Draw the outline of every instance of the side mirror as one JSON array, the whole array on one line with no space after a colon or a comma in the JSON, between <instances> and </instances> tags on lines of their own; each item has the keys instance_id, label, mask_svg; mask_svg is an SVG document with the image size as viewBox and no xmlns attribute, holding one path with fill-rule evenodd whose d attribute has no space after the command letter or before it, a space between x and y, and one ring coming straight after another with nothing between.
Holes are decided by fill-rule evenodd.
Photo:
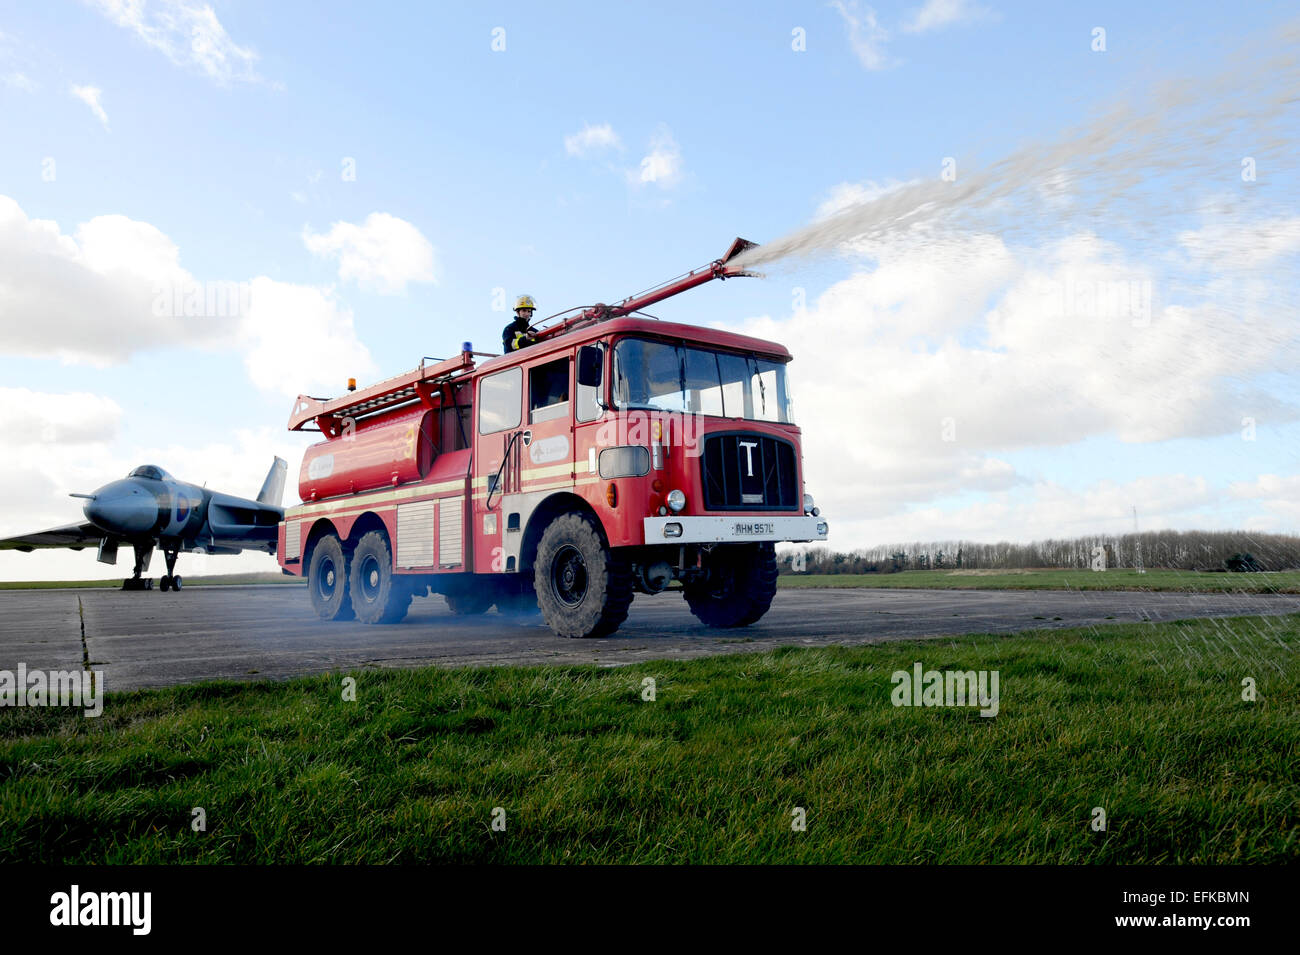
<instances>
[{"instance_id":1,"label":"side mirror","mask_svg":"<svg viewBox=\"0 0 1300 955\"><path fill-rule=\"evenodd\" d=\"M590 345L581 347L578 354L577 369L577 381L579 385L586 387L599 387L602 383L604 350L601 346Z\"/></svg>"}]
</instances>

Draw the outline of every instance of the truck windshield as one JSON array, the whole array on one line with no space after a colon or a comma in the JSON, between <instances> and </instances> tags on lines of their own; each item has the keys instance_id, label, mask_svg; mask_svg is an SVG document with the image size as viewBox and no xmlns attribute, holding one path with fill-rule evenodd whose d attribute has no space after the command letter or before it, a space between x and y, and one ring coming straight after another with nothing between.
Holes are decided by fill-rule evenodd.
<instances>
[{"instance_id":1,"label":"truck windshield","mask_svg":"<svg viewBox=\"0 0 1300 955\"><path fill-rule=\"evenodd\" d=\"M640 408L784 423L793 423L784 363L755 356L706 349L659 341L627 338L619 341L613 351L613 399L618 410Z\"/></svg>"}]
</instances>

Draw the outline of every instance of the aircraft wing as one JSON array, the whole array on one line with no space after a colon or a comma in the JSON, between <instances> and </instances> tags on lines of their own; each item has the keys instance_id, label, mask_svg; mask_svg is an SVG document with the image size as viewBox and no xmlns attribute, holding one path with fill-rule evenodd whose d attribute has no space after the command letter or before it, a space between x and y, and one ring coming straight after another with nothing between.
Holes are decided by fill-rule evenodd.
<instances>
[{"instance_id":1,"label":"aircraft wing","mask_svg":"<svg viewBox=\"0 0 1300 955\"><path fill-rule=\"evenodd\" d=\"M0 539L0 550L17 550L29 552L39 548L59 548L63 547L79 550L89 546L97 546L99 541L107 535L92 523L87 523L73 524L24 535Z\"/></svg>"}]
</instances>

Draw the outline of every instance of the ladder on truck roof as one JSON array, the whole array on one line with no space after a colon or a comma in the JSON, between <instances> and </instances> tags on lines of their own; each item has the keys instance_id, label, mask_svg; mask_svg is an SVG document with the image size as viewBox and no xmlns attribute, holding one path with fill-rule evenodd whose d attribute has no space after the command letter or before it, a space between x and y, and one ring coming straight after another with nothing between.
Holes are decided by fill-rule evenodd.
<instances>
[{"instance_id":1,"label":"ladder on truck roof","mask_svg":"<svg viewBox=\"0 0 1300 955\"><path fill-rule=\"evenodd\" d=\"M321 399L301 394L296 400L287 427L292 431L314 430L306 426L314 422L317 429L331 438L339 436L344 420L352 420L419 402L431 410L441 402L441 385L474 370L474 355L493 355L464 350L458 356L427 366L422 362L419 368L340 398ZM539 340L550 340L582 326L632 314L639 310L715 279L761 275L733 263L742 254L756 248L756 243L736 237L721 257L702 267L611 305L600 304L558 313L544 320L538 334Z\"/></svg>"},{"instance_id":2,"label":"ladder on truck roof","mask_svg":"<svg viewBox=\"0 0 1300 955\"><path fill-rule=\"evenodd\" d=\"M288 431L318 430L331 438L341 433L344 420L358 419L418 402L431 410L441 403L441 386L472 371L475 366L473 351L462 351L458 356L427 365L422 361L420 367L339 398L325 399L299 394L288 421ZM316 424L316 429L307 426Z\"/></svg>"}]
</instances>

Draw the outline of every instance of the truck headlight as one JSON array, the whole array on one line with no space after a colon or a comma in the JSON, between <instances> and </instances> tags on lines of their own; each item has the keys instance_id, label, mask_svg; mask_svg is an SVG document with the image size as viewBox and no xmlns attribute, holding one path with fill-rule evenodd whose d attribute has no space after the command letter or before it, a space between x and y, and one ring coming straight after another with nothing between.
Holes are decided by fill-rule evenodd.
<instances>
[{"instance_id":1,"label":"truck headlight","mask_svg":"<svg viewBox=\"0 0 1300 955\"><path fill-rule=\"evenodd\" d=\"M683 491L675 489L669 492L666 498L666 502L669 509L674 513L679 513L686 507L686 497Z\"/></svg>"},{"instance_id":2,"label":"truck headlight","mask_svg":"<svg viewBox=\"0 0 1300 955\"><path fill-rule=\"evenodd\" d=\"M815 507L815 502L813 497L811 494L805 493L803 497L803 509L806 514L811 514Z\"/></svg>"}]
</instances>

